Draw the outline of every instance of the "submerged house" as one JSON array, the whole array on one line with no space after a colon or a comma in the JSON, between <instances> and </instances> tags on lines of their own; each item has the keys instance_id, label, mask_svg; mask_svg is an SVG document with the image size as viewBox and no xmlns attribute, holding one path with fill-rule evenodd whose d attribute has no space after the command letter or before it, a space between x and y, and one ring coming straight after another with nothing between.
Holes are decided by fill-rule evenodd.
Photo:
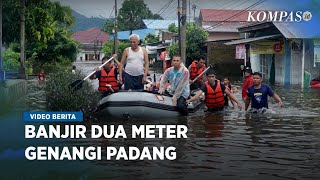
<instances>
[{"instance_id":1,"label":"submerged house","mask_svg":"<svg viewBox=\"0 0 320 180\"><path fill-rule=\"evenodd\" d=\"M263 22L259 23L253 24L238 28L239 32L245 34L246 38L225 43L227 45L235 45L241 47L245 47L245 50L235 53L243 53L246 60L250 62L252 70L260 72L263 74L263 79L272 83L276 83L284 85L299 85L302 87L309 87L310 80L319 76L320 72L320 40L314 37L319 37L315 34L309 33L303 28L301 24L280 22ZM242 48L236 48L237 50Z\"/></svg>"},{"instance_id":2,"label":"submerged house","mask_svg":"<svg viewBox=\"0 0 320 180\"><path fill-rule=\"evenodd\" d=\"M77 60L80 61L90 61L95 60L99 61L100 60L104 57L104 53L101 51L102 45L106 43L109 39L109 35L107 33L100 29L96 28L92 28L82 31L75 32L71 37L71 38L75 40L79 43L81 44L81 51L77 56Z\"/></svg>"}]
</instances>

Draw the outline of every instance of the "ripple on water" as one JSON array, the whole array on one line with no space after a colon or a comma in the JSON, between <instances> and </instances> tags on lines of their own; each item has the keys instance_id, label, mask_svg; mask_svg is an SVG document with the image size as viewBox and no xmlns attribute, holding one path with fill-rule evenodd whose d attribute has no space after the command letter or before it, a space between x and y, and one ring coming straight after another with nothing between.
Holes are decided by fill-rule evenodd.
<instances>
[{"instance_id":1,"label":"ripple on water","mask_svg":"<svg viewBox=\"0 0 320 180\"><path fill-rule=\"evenodd\" d=\"M104 138L94 139L71 139L54 142L50 141L50 145L83 146L116 146L136 146L140 148L146 146L150 147L154 146L159 147L176 146L177 159L173 161L166 160L162 161L105 161L83 162L85 168L91 171L82 171L87 178L113 179L117 178L121 179L134 177L144 179L211 179L215 178L222 179L318 179L320 175L320 114L320 96L318 91L303 92L294 89L276 88L276 92L283 98L286 104L286 108L279 108L278 104L270 101L270 109L275 113L263 114L250 114L229 108L223 113L217 113L213 114L205 113L201 110L187 117L155 120L143 120L127 121L114 119L106 121L94 121L100 125L124 125L125 129L130 129L132 124L183 124L188 126L188 139L182 139L108 139ZM44 109L45 105L44 93L35 81L29 81L30 92L25 100L26 106L32 110L39 110ZM58 168L52 167L51 172L62 173ZM91 125L88 120L86 126Z\"/></svg>"}]
</instances>

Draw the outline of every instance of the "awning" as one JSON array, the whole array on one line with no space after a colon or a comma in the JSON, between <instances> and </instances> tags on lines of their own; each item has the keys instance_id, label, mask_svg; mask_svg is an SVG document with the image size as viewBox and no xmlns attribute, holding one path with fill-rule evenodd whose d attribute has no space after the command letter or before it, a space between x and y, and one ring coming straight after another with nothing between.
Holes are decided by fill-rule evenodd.
<instances>
[{"instance_id":1,"label":"awning","mask_svg":"<svg viewBox=\"0 0 320 180\"><path fill-rule=\"evenodd\" d=\"M259 40L272 38L277 37L283 36L280 34L275 34L277 35L273 35L263 36L250 38L244 39L236 40L229 42L223 44L227 45L231 45L242 44L255 41Z\"/></svg>"}]
</instances>

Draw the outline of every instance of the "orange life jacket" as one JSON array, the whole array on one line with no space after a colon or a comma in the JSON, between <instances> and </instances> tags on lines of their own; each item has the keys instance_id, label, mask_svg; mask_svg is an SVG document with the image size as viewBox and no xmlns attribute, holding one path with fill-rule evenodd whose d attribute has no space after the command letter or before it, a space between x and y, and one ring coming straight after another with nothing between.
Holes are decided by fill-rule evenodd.
<instances>
[{"instance_id":1,"label":"orange life jacket","mask_svg":"<svg viewBox=\"0 0 320 180\"><path fill-rule=\"evenodd\" d=\"M199 75L205 70L205 66L203 66L199 69L197 69L197 65L194 60L191 65L190 72L190 79L192 80L194 79ZM202 77L201 75L199 79L202 79Z\"/></svg>"},{"instance_id":2,"label":"orange life jacket","mask_svg":"<svg viewBox=\"0 0 320 180\"><path fill-rule=\"evenodd\" d=\"M108 74L104 69L101 69L101 77L99 79L99 85L98 90L101 91L110 91L110 89L105 85L109 84L111 85L113 90L116 91L120 90L119 89L116 77L114 72L115 70L114 66L109 72Z\"/></svg>"},{"instance_id":3,"label":"orange life jacket","mask_svg":"<svg viewBox=\"0 0 320 180\"><path fill-rule=\"evenodd\" d=\"M205 83L207 89L206 98L206 106L209 108L219 108L224 107L224 101L225 103L224 96L224 95L221 88L220 82L221 81L217 80L217 84L215 89L214 91L208 82Z\"/></svg>"}]
</instances>

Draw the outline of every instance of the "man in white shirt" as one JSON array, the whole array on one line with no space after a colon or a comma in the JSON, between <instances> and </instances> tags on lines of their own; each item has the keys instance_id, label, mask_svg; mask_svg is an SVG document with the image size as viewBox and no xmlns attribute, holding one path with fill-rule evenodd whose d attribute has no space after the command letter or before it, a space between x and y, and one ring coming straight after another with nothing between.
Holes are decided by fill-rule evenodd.
<instances>
[{"instance_id":1,"label":"man in white shirt","mask_svg":"<svg viewBox=\"0 0 320 180\"><path fill-rule=\"evenodd\" d=\"M126 48L124 52L123 53L119 69L119 79L120 83L125 85L124 86L125 90L143 90L149 68L149 63L148 56L147 52L145 48L139 46L139 39L140 41L139 35L135 34L133 34L129 36L130 42L130 47ZM126 67L124 68L125 63Z\"/></svg>"}]
</instances>

